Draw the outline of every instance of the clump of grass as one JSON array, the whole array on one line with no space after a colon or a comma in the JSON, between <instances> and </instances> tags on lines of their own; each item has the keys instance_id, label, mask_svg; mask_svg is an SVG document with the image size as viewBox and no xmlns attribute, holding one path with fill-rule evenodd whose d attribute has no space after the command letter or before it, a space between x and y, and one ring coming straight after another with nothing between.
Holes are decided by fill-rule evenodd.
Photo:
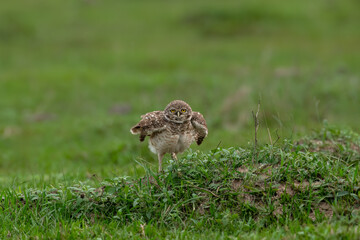
<instances>
[{"instance_id":1,"label":"clump of grass","mask_svg":"<svg viewBox=\"0 0 360 240\"><path fill-rule=\"evenodd\" d=\"M296 142L284 141L281 147L266 145L258 148L256 161L252 162L253 148L217 148L207 153L191 152L178 162L171 161L162 173L156 173L143 162L138 162L145 168L146 176L139 178L120 177L106 180L97 188L80 183L76 186L40 189L27 189L21 192L10 190L2 192L1 211L8 213L9 218L20 222L26 220L47 221L51 219L80 219L90 223L98 220L117 221L123 226L138 222L163 228L180 227L197 230L207 228L233 232L241 228L245 231L256 228L283 226L295 222L300 223L318 223L328 220L347 218L350 224L358 223L360 206L359 201L359 161L360 157L359 136L353 132L326 127L315 135ZM28 212L21 218L14 218L20 212ZM328 149L329 142L334 149Z\"/></svg>"},{"instance_id":2,"label":"clump of grass","mask_svg":"<svg viewBox=\"0 0 360 240\"><path fill-rule=\"evenodd\" d=\"M335 127L329 126L325 123L326 126L324 127L318 132L309 137L305 137L295 143L298 148L298 150L314 152L324 152L329 154L333 158L341 159L345 161L350 162L354 165L358 164L359 160L360 144L360 138L359 134L355 133L349 129L344 128L340 129Z\"/></svg>"}]
</instances>

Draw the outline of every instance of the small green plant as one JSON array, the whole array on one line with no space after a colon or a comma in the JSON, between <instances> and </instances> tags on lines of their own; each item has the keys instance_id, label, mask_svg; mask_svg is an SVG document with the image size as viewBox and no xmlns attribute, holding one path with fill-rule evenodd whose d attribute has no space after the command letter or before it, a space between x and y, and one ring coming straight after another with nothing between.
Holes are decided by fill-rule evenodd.
<instances>
[{"instance_id":1,"label":"small green plant","mask_svg":"<svg viewBox=\"0 0 360 240\"><path fill-rule=\"evenodd\" d=\"M134 224L140 226L139 235L151 234L153 227L161 229L190 229L196 232L206 228L231 234L239 230L239 226L246 226L242 231L257 229L284 227L295 222L299 224L318 224L327 221L340 221L347 218L350 225L357 224L359 219L359 168L358 163L360 155L359 146L359 136L351 131L325 127L314 136L304 138L296 142L284 141L281 147L267 145L259 147L257 162L253 163L252 159L254 148L216 148L208 153L192 152L178 162L172 160L161 174L154 171L143 162L138 162L145 169L145 176L136 178L120 177L105 180L96 188L82 183L72 186L56 188L13 190L8 189L2 192L1 212L8 213L7 221L14 218L16 223L46 221L46 223L66 221L82 221L86 224L102 221L117 222L118 226L125 228Z\"/></svg>"}]
</instances>

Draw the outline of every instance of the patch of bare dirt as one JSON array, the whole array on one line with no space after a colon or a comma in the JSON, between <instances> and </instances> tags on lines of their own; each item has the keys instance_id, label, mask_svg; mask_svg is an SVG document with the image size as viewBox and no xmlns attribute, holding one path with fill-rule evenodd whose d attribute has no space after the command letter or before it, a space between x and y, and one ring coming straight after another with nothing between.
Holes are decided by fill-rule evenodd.
<instances>
[{"instance_id":1,"label":"patch of bare dirt","mask_svg":"<svg viewBox=\"0 0 360 240\"><path fill-rule=\"evenodd\" d=\"M232 189L237 191L238 190L240 189L243 183L243 181L238 179L234 179L236 180L233 180L232 185Z\"/></svg>"},{"instance_id":2,"label":"patch of bare dirt","mask_svg":"<svg viewBox=\"0 0 360 240\"><path fill-rule=\"evenodd\" d=\"M279 206L273 211L273 215L275 216L279 216L283 214L283 208L281 204L280 206Z\"/></svg>"},{"instance_id":3,"label":"patch of bare dirt","mask_svg":"<svg viewBox=\"0 0 360 240\"><path fill-rule=\"evenodd\" d=\"M333 141L327 140L323 141L318 139L313 139L309 140L300 140L293 145L302 145L306 144L308 146L307 150L313 152L319 152L323 151L324 152L328 152L333 154L338 153L340 150L339 144L344 146L347 144L346 142L341 140L337 141ZM349 144L349 148L354 151L360 153L360 147L359 145L352 142L350 143Z\"/></svg>"},{"instance_id":4,"label":"patch of bare dirt","mask_svg":"<svg viewBox=\"0 0 360 240\"><path fill-rule=\"evenodd\" d=\"M260 182L263 182L270 176L266 174L262 174L258 175L258 177Z\"/></svg>"},{"instance_id":5,"label":"patch of bare dirt","mask_svg":"<svg viewBox=\"0 0 360 240\"><path fill-rule=\"evenodd\" d=\"M247 173L249 171L248 168L244 167L240 167L236 169L238 172L243 173Z\"/></svg>"},{"instance_id":6,"label":"patch of bare dirt","mask_svg":"<svg viewBox=\"0 0 360 240\"><path fill-rule=\"evenodd\" d=\"M315 212L311 212L309 215L309 218L313 221L317 220L316 219Z\"/></svg>"},{"instance_id":7,"label":"patch of bare dirt","mask_svg":"<svg viewBox=\"0 0 360 240\"><path fill-rule=\"evenodd\" d=\"M277 189L276 193L278 197L282 197L280 196L284 194L284 193L290 195L290 196L294 196L295 194L295 193L291 188L290 186L284 184L280 184L280 185Z\"/></svg>"},{"instance_id":8,"label":"patch of bare dirt","mask_svg":"<svg viewBox=\"0 0 360 240\"><path fill-rule=\"evenodd\" d=\"M330 204L326 202L321 202L319 205L319 210L324 214L326 218L332 218L333 216L333 210Z\"/></svg>"},{"instance_id":9,"label":"patch of bare dirt","mask_svg":"<svg viewBox=\"0 0 360 240\"><path fill-rule=\"evenodd\" d=\"M241 194L241 198L246 202L251 203L255 203L256 199L257 198L253 195L249 193L244 192Z\"/></svg>"},{"instance_id":10,"label":"patch of bare dirt","mask_svg":"<svg viewBox=\"0 0 360 240\"><path fill-rule=\"evenodd\" d=\"M233 190L239 193L238 198L242 201L252 203L260 203L257 200L256 196L250 193L250 191L244 184L243 180L239 179L235 179L234 181L233 179L231 186L232 190Z\"/></svg>"},{"instance_id":11,"label":"patch of bare dirt","mask_svg":"<svg viewBox=\"0 0 360 240\"><path fill-rule=\"evenodd\" d=\"M315 211L318 210L328 219L331 219L333 216L333 210L330 204L326 202L322 202L315 206L313 207L313 211L309 214L309 218L313 221L317 220L316 219Z\"/></svg>"},{"instance_id":12,"label":"patch of bare dirt","mask_svg":"<svg viewBox=\"0 0 360 240\"><path fill-rule=\"evenodd\" d=\"M264 164L259 166L256 172L258 173L258 177L259 181L263 183L267 179L272 175L272 171L273 167L276 167L276 165L275 165Z\"/></svg>"}]
</instances>

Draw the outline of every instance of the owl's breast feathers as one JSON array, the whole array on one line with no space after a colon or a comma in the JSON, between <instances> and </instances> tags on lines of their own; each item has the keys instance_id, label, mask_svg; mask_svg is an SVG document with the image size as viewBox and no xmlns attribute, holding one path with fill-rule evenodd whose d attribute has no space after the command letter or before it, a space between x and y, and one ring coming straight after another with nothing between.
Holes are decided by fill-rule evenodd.
<instances>
[{"instance_id":1,"label":"owl's breast feathers","mask_svg":"<svg viewBox=\"0 0 360 240\"><path fill-rule=\"evenodd\" d=\"M141 116L141 121L133 127L131 128L130 132L135 135L136 134L140 134L140 141L144 141L144 140L146 136L150 136L156 132L160 132L166 129L164 114L163 111L152 111L154 112L146 113L147 114Z\"/></svg>"},{"instance_id":2,"label":"owl's breast feathers","mask_svg":"<svg viewBox=\"0 0 360 240\"><path fill-rule=\"evenodd\" d=\"M130 132L135 135L136 134L140 134L139 140L143 142L146 136L154 136L163 131L168 130L170 134L175 135L181 135L190 131L194 137L197 144L200 145L208 133L206 122L202 114L198 112L193 112L192 115L191 121L186 123L181 124L170 122L166 120L163 111L154 111L141 116L141 121L133 127L131 128Z\"/></svg>"},{"instance_id":3,"label":"owl's breast feathers","mask_svg":"<svg viewBox=\"0 0 360 240\"><path fill-rule=\"evenodd\" d=\"M196 133L195 135L195 139L198 145L200 145L208 133L206 122L202 114L198 112L193 112L191 120L191 124L192 124L194 128Z\"/></svg>"}]
</instances>

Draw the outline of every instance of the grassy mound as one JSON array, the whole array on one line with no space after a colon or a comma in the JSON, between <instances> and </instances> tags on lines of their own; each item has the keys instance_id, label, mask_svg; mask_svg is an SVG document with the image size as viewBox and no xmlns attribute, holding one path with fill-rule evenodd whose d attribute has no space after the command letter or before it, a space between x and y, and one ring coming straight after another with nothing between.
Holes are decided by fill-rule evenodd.
<instances>
[{"instance_id":1,"label":"grassy mound","mask_svg":"<svg viewBox=\"0 0 360 240\"><path fill-rule=\"evenodd\" d=\"M317 224L327 221L346 219L349 225L357 224L360 218L359 187L360 136L350 131L327 127L313 135L295 142L285 141L279 146L268 145L260 147L255 154L252 147L246 148L235 147L226 149L218 148L206 153L192 152L178 162L170 162L163 172L159 174L153 171L143 163L146 173L144 177L138 178L121 177L104 181L99 188L84 184L68 187L37 189L27 189L22 192L7 190L1 193L2 197L0 212L4 213L3 221L13 221L21 223L36 224L40 221L56 222L81 220L85 224L93 224L100 221L116 222L117 226L128 226L135 222L141 224L140 234L149 234L150 230L143 226L153 226L164 229L184 229L198 231L204 229L219 230L230 233L290 225L296 222L300 224Z\"/></svg>"}]
</instances>

